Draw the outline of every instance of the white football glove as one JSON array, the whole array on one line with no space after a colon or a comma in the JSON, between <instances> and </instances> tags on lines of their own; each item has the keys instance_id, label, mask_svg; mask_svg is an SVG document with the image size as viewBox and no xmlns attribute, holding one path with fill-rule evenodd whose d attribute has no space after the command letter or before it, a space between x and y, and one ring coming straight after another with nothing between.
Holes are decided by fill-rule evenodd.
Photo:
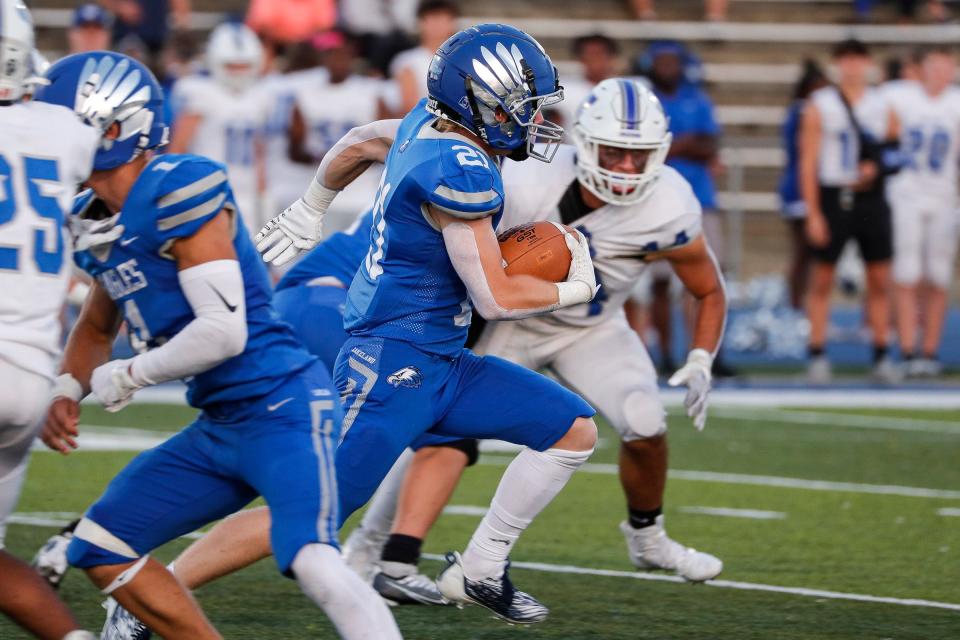
<instances>
[{"instance_id":1,"label":"white football glove","mask_svg":"<svg viewBox=\"0 0 960 640\"><path fill-rule=\"evenodd\" d=\"M132 359L122 359L108 362L94 369L91 379L91 388L92 392L108 412L118 412L131 402L135 392L145 386L136 382L131 375L130 366Z\"/></svg>"},{"instance_id":2,"label":"white football glove","mask_svg":"<svg viewBox=\"0 0 960 640\"><path fill-rule=\"evenodd\" d=\"M711 387L713 355L703 349L693 349L688 355L685 365L673 374L667 383L672 387L686 385L688 390L684 402L688 417L692 418L694 425L698 431L702 431L706 423L709 394Z\"/></svg>"},{"instance_id":3,"label":"white football glove","mask_svg":"<svg viewBox=\"0 0 960 640\"><path fill-rule=\"evenodd\" d=\"M277 216L268 221L255 237L257 251L261 253L264 261L280 266L291 261L302 251L308 250L317 245L322 237L322 227L325 210L314 209L302 199L299 199Z\"/></svg>"},{"instance_id":4,"label":"white football glove","mask_svg":"<svg viewBox=\"0 0 960 640\"><path fill-rule=\"evenodd\" d=\"M580 231L574 230L572 234L560 225L556 225L564 231L564 238L571 255L571 262L565 283L557 283L559 294L558 309L591 301L600 287L596 283L596 275L590 254L589 245L584 235Z\"/></svg>"}]
</instances>

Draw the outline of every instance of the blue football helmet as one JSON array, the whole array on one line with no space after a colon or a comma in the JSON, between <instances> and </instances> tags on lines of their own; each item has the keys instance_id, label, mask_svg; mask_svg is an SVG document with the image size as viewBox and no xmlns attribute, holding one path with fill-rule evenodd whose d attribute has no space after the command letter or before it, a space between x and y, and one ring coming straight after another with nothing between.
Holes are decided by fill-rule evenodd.
<instances>
[{"instance_id":1,"label":"blue football helmet","mask_svg":"<svg viewBox=\"0 0 960 640\"><path fill-rule=\"evenodd\" d=\"M146 151L168 144L169 129L164 119L164 96L161 87L151 72L141 63L128 56L113 52L99 51L70 55L53 64L45 74L46 85L38 87L34 100L61 105L75 111L83 121L105 134L115 122L119 124L119 135L115 138L103 137L94 159L94 170L111 169L132 161Z\"/></svg>"},{"instance_id":2,"label":"blue football helmet","mask_svg":"<svg viewBox=\"0 0 960 640\"><path fill-rule=\"evenodd\" d=\"M531 157L549 163L555 154L564 131L559 125L542 119L540 110L563 100L563 92L558 80L558 73L550 58L536 40L521 30L503 24L480 24L463 30L452 36L437 50L428 70L429 110L438 116L456 122L479 136L493 148L513 151L510 157L517 160Z\"/></svg>"}]
</instances>

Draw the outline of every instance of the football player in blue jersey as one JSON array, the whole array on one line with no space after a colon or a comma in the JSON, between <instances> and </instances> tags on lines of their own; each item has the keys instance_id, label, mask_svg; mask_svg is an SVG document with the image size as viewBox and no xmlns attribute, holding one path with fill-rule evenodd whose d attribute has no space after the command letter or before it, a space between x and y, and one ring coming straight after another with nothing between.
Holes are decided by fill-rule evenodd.
<instances>
[{"instance_id":1,"label":"football player in blue jersey","mask_svg":"<svg viewBox=\"0 0 960 640\"><path fill-rule=\"evenodd\" d=\"M429 100L419 103L398 125L374 202L370 246L348 292L344 319L349 337L336 364L335 380L344 402L344 436L337 454L341 520L366 503L400 453L419 436L498 438L527 446L506 471L488 511L462 557L452 552L437 584L450 601L480 604L512 623L543 621L549 610L534 598L514 588L506 572L508 556L519 536L591 454L596 440L593 409L578 396L543 376L496 358L482 358L463 348L473 307L489 319L516 319L590 301L597 290L587 242L578 232L564 234L573 259L566 282L556 283L505 273L494 229L502 211L504 197L497 156L550 160L563 131L542 119L539 110L562 99L556 69L537 41L521 31L505 25L485 24L465 29L447 40L432 60L428 76ZM327 153L306 196L271 221L256 238L266 261L283 264L320 241L323 211L356 170L346 168L360 146L383 139L373 125L371 138L352 131Z\"/></svg>"},{"instance_id":2,"label":"football player in blue jersey","mask_svg":"<svg viewBox=\"0 0 960 640\"><path fill-rule=\"evenodd\" d=\"M241 223L223 165L192 155L154 156L152 151L166 143L162 91L150 72L134 59L111 52L71 55L52 66L36 99L69 107L103 133L86 192L78 196L71 218L78 250L76 262L96 279L69 339L43 435L45 443L65 454L75 447L81 398L91 392L108 411L119 411L145 386L176 379L186 379L190 404L202 410L196 421L171 439L134 459L111 483L78 524L67 554L72 565L84 568L93 582L163 638L201 639L221 637L175 578L148 554L159 545L238 510L261 494L272 508L271 542L280 571L298 581L304 592L326 612L344 638L400 638L399 632L386 606L344 564L338 552L336 530L339 523L333 457L341 415L325 366L303 349L271 307L268 277ZM110 347L122 319L142 352L130 359L109 361Z\"/></svg>"}]
</instances>

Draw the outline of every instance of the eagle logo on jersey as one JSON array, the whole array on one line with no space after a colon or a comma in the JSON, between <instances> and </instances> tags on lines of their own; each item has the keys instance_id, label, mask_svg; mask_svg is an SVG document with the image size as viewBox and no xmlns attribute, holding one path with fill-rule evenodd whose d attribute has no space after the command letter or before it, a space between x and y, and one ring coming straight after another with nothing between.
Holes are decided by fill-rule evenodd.
<instances>
[{"instance_id":1,"label":"eagle logo on jersey","mask_svg":"<svg viewBox=\"0 0 960 640\"><path fill-rule=\"evenodd\" d=\"M388 383L396 387L418 388L421 386L423 379L422 373L416 367L408 366L396 371L387 378Z\"/></svg>"}]
</instances>

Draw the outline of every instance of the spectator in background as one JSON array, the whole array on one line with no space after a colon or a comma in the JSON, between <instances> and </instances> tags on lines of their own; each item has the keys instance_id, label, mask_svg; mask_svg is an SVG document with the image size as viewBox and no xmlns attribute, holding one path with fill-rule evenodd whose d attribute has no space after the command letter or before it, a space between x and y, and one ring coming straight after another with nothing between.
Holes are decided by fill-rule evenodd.
<instances>
[{"instance_id":1,"label":"spectator in background","mask_svg":"<svg viewBox=\"0 0 960 640\"><path fill-rule=\"evenodd\" d=\"M383 98L388 85L387 81L357 74L358 61L355 43L348 35L339 30L316 35L312 42L321 55L321 61L328 74L326 82L304 84L296 88L289 132L289 159L313 172L330 148L353 128L383 118L386 109ZM377 188L382 167L378 164L368 170L340 193L328 210L324 219L325 234L349 226L359 214L368 207Z\"/></svg>"},{"instance_id":2,"label":"spectator in background","mask_svg":"<svg viewBox=\"0 0 960 640\"><path fill-rule=\"evenodd\" d=\"M427 75L430 63L439 46L457 31L457 21L460 15L459 8L455 2L448 0L424 0L419 3L416 14L419 39L419 45L398 54L390 64L390 76L396 86L398 98L395 110L399 116L404 115L417 104L419 100L427 96Z\"/></svg>"},{"instance_id":3,"label":"spectator in background","mask_svg":"<svg viewBox=\"0 0 960 640\"><path fill-rule=\"evenodd\" d=\"M113 16L101 6L95 3L85 3L78 6L73 15L72 25L68 32L68 44L70 53L76 53L109 49L111 38L110 30L113 22Z\"/></svg>"},{"instance_id":4,"label":"spectator in background","mask_svg":"<svg viewBox=\"0 0 960 640\"><path fill-rule=\"evenodd\" d=\"M808 376L813 384L827 384L831 378L831 366L825 351L830 308L837 261L849 240L856 239L867 270L867 315L873 342L873 375L879 382L892 383L899 380L899 371L888 355L888 327L890 316L891 259L893 254L891 213L884 194L882 158L877 152L876 141L897 139L899 122L880 91L867 85L872 62L867 46L858 41L848 40L837 44L832 54L839 85L821 88L810 95L802 116L800 139L800 189L806 208L806 233L814 257L807 306L810 329Z\"/></svg>"},{"instance_id":5,"label":"spectator in background","mask_svg":"<svg viewBox=\"0 0 960 640\"><path fill-rule=\"evenodd\" d=\"M799 163L798 136L802 112L807 99L811 93L828 84L825 74L814 60L804 60L802 74L794 89L793 98L781 131L786 158L786 163L779 184L779 194L781 202L781 213L788 226L791 242L791 254L787 276L791 306L797 310L801 310L805 299L810 263L810 255L805 230L805 206L800 192L798 167Z\"/></svg>"},{"instance_id":6,"label":"spectator in background","mask_svg":"<svg viewBox=\"0 0 960 640\"><path fill-rule=\"evenodd\" d=\"M225 164L233 192L243 220L252 237L275 212L261 211L261 197L265 190L265 170L263 164L263 134L269 113L269 104L266 96L259 91L256 85L262 73L263 55L261 43L251 29L240 23L224 23L212 30L207 46L207 65L210 76L196 75L181 79L176 85L172 98L177 104L178 116L173 125L168 152L173 153L195 153Z\"/></svg>"},{"instance_id":7,"label":"spectator in background","mask_svg":"<svg viewBox=\"0 0 960 640\"><path fill-rule=\"evenodd\" d=\"M571 52L580 64L582 75L570 77L561 76L561 84L564 90L564 101L557 106L556 110L559 114L559 123L567 129L576 119L576 115L581 104L596 84L617 74L620 48L617 42L603 34L592 34L576 38L573 42Z\"/></svg>"},{"instance_id":8,"label":"spectator in background","mask_svg":"<svg viewBox=\"0 0 960 640\"><path fill-rule=\"evenodd\" d=\"M416 29L416 12L419 0L344 0L340 6L342 26L356 38L359 55L370 63L371 69L382 77L390 77L390 62L400 52L415 45L410 36Z\"/></svg>"},{"instance_id":9,"label":"spectator in background","mask_svg":"<svg viewBox=\"0 0 960 640\"><path fill-rule=\"evenodd\" d=\"M953 51L944 46L928 49L922 56L919 82L906 81L884 89L886 98L896 112L901 124L901 148L907 157L906 167L890 180L887 192L893 212L894 244L893 277L896 284L897 322L901 352L906 360L906 374L913 377L936 377L943 371L938 357L947 306L947 297L957 250L958 164L960 157L960 89L952 85L957 71ZM922 318L922 344L920 338L918 318Z\"/></svg>"},{"instance_id":10,"label":"spectator in background","mask_svg":"<svg viewBox=\"0 0 960 640\"><path fill-rule=\"evenodd\" d=\"M100 0L101 4L116 16L113 28L113 39L116 43L131 34L137 35L148 49L151 56L157 56L165 44L171 25L177 30L189 28L191 11L191 0Z\"/></svg>"},{"instance_id":11,"label":"spectator in background","mask_svg":"<svg viewBox=\"0 0 960 640\"><path fill-rule=\"evenodd\" d=\"M712 173L718 165L720 127L715 119L713 102L699 87L688 81L685 72L690 55L681 43L673 41L659 41L651 44L640 59L638 71L647 76L669 119L673 140L666 163L677 170L690 184L703 209L703 231L710 246L722 265L724 243L723 226L716 198L716 192ZM665 357L662 368L672 365L669 358L671 339L670 294L671 270L654 270L651 319L660 337L661 350ZM721 357L714 359L714 375L733 375ZM685 300L688 318L692 300Z\"/></svg>"},{"instance_id":12,"label":"spectator in background","mask_svg":"<svg viewBox=\"0 0 960 640\"><path fill-rule=\"evenodd\" d=\"M332 28L336 21L337 11L335 0L251 0L245 21L272 49L275 44L289 44L306 40L318 32Z\"/></svg>"},{"instance_id":13,"label":"spectator in background","mask_svg":"<svg viewBox=\"0 0 960 640\"><path fill-rule=\"evenodd\" d=\"M705 19L711 21L726 21L727 15L729 0L705 0ZM654 2L654 0L630 0L630 5L635 18L642 20L653 20L657 18Z\"/></svg>"}]
</instances>

